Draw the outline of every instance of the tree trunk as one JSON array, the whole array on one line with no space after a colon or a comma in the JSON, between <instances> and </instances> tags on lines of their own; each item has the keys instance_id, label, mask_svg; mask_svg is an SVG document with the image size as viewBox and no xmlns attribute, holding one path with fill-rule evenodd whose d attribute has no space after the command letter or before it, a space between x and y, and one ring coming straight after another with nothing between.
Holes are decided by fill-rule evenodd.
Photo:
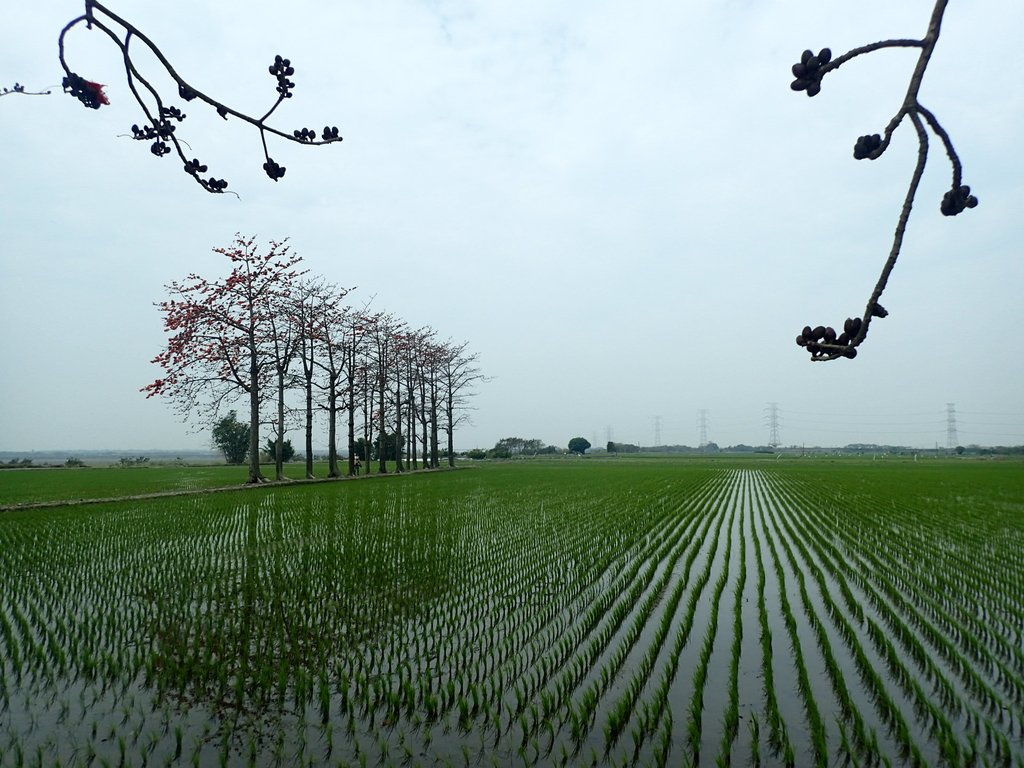
<instances>
[{"instance_id":1,"label":"tree trunk","mask_svg":"<svg viewBox=\"0 0 1024 768\"><path fill-rule=\"evenodd\" d=\"M427 414L427 406L424 377L420 376L420 424L422 428L421 444L424 468L429 468L428 449Z\"/></svg>"},{"instance_id":2,"label":"tree trunk","mask_svg":"<svg viewBox=\"0 0 1024 768\"><path fill-rule=\"evenodd\" d=\"M454 408L450 396L446 404L446 410L447 424L446 428L447 436L448 460L449 467L455 467L455 462L453 440L453 434L454 430L453 421L453 414Z\"/></svg>"},{"instance_id":3,"label":"tree trunk","mask_svg":"<svg viewBox=\"0 0 1024 768\"><path fill-rule=\"evenodd\" d=\"M403 434L404 426L402 422L402 405L400 383L396 389L395 397L396 405L395 404L396 411L395 418L396 432L394 440L396 451L396 472L402 473L405 469L402 458L404 444L404 436Z\"/></svg>"},{"instance_id":4,"label":"tree trunk","mask_svg":"<svg viewBox=\"0 0 1024 768\"><path fill-rule=\"evenodd\" d=\"M431 389L431 464L433 468L439 468L438 423L438 407L436 386L432 382Z\"/></svg>"},{"instance_id":5,"label":"tree trunk","mask_svg":"<svg viewBox=\"0 0 1024 768\"><path fill-rule=\"evenodd\" d=\"M365 474L371 474L372 436L372 391L369 387L367 378L364 374L363 383L364 390L363 397L364 402L363 407L364 418L363 431L364 442L363 447L364 453L363 462Z\"/></svg>"},{"instance_id":6,"label":"tree trunk","mask_svg":"<svg viewBox=\"0 0 1024 768\"><path fill-rule=\"evenodd\" d=\"M305 462L306 479L314 479L313 466L313 403L312 380L312 367L305 369L306 417L305 444L306 459Z\"/></svg>"},{"instance_id":7,"label":"tree trunk","mask_svg":"<svg viewBox=\"0 0 1024 768\"><path fill-rule=\"evenodd\" d=\"M348 403L348 471L349 476L356 474L355 462L356 458L355 453L355 394L354 381L350 376L349 380Z\"/></svg>"},{"instance_id":8,"label":"tree trunk","mask_svg":"<svg viewBox=\"0 0 1024 768\"><path fill-rule=\"evenodd\" d=\"M383 372L379 372L379 398L378 405L380 409L379 428L378 457L379 461L378 472L383 474L387 474L386 457L386 421L384 417L385 397L385 385Z\"/></svg>"},{"instance_id":9,"label":"tree trunk","mask_svg":"<svg viewBox=\"0 0 1024 768\"><path fill-rule=\"evenodd\" d=\"M275 480L282 481L285 479L283 471L283 453L285 409L284 400L285 384L284 386L285 373L284 369L279 367L277 373L278 378L277 419L277 433L275 449Z\"/></svg>"},{"instance_id":10,"label":"tree trunk","mask_svg":"<svg viewBox=\"0 0 1024 768\"><path fill-rule=\"evenodd\" d=\"M251 484L265 482L260 466L259 424L260 396L258 379L259 375L259 368L255 343L255 335L250 331L249 337L250 347L250 384L249 388L250 404L249 476L247 482Z\"/></svg>"},{"instance_id":11,"label":"tree trunk","mask_svg":"<svg viewBox=\"0 0 1024 768\"><path fill-rule=\"evenodd\" d=\"M337 396L337 392L333 377L329 380L328 403L329 434L328 437L328 460L329 464L328 477L335 478L340 476L340 472L338 468L338 456L336 434Z\"/></svg>"},{"instance_id":12,"label":"tree trunk","mask_svg":"<svg viewBox=\"0 0 1024 768\"><path fill-rule=\"evenodd\" d=\"M407 453L411 458L411 466L414 471L418 469L417 437L416 432L416 413L415 402L412 397L410 391L410 397L406 428Z\"/></svg>"}]
</instances>

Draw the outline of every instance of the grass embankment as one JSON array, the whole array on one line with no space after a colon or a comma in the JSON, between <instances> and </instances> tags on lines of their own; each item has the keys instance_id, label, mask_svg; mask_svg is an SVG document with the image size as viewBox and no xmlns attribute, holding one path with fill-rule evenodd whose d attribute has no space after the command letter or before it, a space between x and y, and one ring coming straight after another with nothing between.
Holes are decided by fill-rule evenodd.
<instances>
[{"instance_id":1,"label":"grass embankment","mask_svg":"<svg viewBox=\"0 0 1024 768\"><path fill-rule=\"evenodd\" d=\"M143 467L30 468L0 471L0 509L25 505L50 505L61 502L75 503L92 500L109 500L160 494L176 494L217 489L237 489L245 484L248 467L236 465L156 465ZM285 465L286 480L297 481L304 479L305 463L290 463ZM314 475L319 479L327 479L327 462L319 462L314 465ZM263 474L269 480L274 477L274 464L262 465ZM342 463L340 469L344 476L347 471L347 464Z\"/></svg>"}]
</instances>

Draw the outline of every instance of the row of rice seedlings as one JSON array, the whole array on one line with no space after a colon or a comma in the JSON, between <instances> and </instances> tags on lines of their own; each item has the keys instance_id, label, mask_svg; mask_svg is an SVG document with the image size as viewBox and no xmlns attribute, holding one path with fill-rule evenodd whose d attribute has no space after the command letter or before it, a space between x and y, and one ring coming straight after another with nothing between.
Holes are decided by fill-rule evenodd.
<instances>
[{"instance_id":1,"label":"row of rice seedlings","mask_svg":"<svg viewBox=\"0 0 1024 768\"><path fill-rule=\"evenodd\" d=\"M815 632L829 678L845 719L852 728L855 746L859 752L865 751L871 742L868 736L861 713L854 704L840 669L823 622L815 612L806 585L804 571L808 571L815 580L825 611L852 655L859 673L878 712L896 738L902 754L915 766L923 766L927 764L912 737L906 721L874 666L867 657L856 635L834 602L819 568L810 557L802 542L792 531L787 520L788 516L780 513L777 517L770 511L776 529L779 533L779 541L794 572L808 623ZM798 562L790 546L787 535L802 555L803 565ZM777 502L786 503L777 486L772 491ZM877 759L876 755L867 754L867 757Z\"/></svg>"},{"instance_id":2,"label":"row of rice seedlings","mask_svg":"<svg viewBox=\"0 0 1024 768\"><path fill-rule=\"evenodd\" d=\"M599 585L590 595L591 599L585 611L565 630L572 641L559 642L546 653L538 653L541 664L550 672L562 669L562 679L554 687L560 699L580 682L565 666L571 659L573 666L589 669L591 659L607 642L630 609L630 597L635 597L641 570L645 564L650 568L651 554L635 549L620 554L621 570L616 573L612 582ZM659 523L652 537L644 546L663 548L674 536L678 536L678 520L667 514ZM538 695L549 676L545 674L532 685L524 689L521 698L524 703ZM588 652L578 653L578 647L589 637ZM623 595L626 589L633 589L633 594ZM517 713L522 711L522 706L517 706Z\"/></svg>"},{"instance_id":3,"label":"row of rice seedlings","mask_svg":"<svg viewBox=\"0 0 1024 768\"><path fill-rule=\"evenodd\" d=\"M795 756L785 723L779 711L772 660L774 655L772 645L772 636L766 603L765 590L767 582L762 553L762 546L752 514L750 522L750 530L757 569L757 585L759 634L762 664L761 668L762 686L765 701L764 712L768 727L768 743L775 757L783 756L785 765L792 766L795 762ZM757 745L759 741L756 737L753 744Z\"/></svg>"},{"instance_id":4,"label":"row of rice seedlings","mask_svg":"<svg viewBox=\"0 0 1024 768\"><path fill-rule=\"evenodd\" d=\"M811 528L801 522L804 515L811 515L809 506L803 506L794 521L804 541L817 551L820 560L829 567L831 578L838 584L846 606L866 629L869 638L884 662L890 678L901 687L904 693L913 703L914 711L937 740L939 755L953 766L964 761L961 746L954 735L952 726L943 710L958 712L963 704L941 672L936 669L925 649L896 614L883 603L877 602L877 595L872 591L869 600L885 619L902 646L902 652L897 650L886 634L855 599L845 578L850 568L829 542L813 534ZM927 680L933 682L933 691L930 695L924 691L915 675L911 674L903 662L904 657L913 659Z\"/></svg>"},{"instance_id":5,"label":"row of rice seedlings","mask_svg":"<svg viewBox=\"0 0 1024 768\"><path fill-rule=\"evenodd\" d=\"M675 573L675 568L684 555L689 551L691 564L710 526L710 517L701 518L693 514L679 539L681 544L661 560L662 575L649 591L642 610L637 613L630 635L625 639L617 653L621 658L620 669L633 670L630 680L621 696L609 705L604 727L605 743L605 756L616 745L631 716L638 697L646 685L656 659L660 653L685 584L685 578L679 579ZM653 628L653 636L648 644L636 654L640 658L628 664L622 650L627 644L631 647L642 631L652 623L650 619L655 605L662 604L661 619ZM665 592L674 580L675 587L665 600ZM703 525L703 532L695 536L694 529ZM638 738L634 735L635 744Z\"/></svg>"},{"instance_id":6,"label":"row of rice seedlings","mask_svg":"<svg viewBox=\"0 0 1024 768\"><path fill-rule=\"evenodd\" d=\"M967 559L965 555L931 544L928 550L929 554L939 550L944 552L942 569L892 564L898 569L908 591L919 588L924 598L922 606L946 634L959 638L966 654L995 680L1002 690L1002 695L1020 708L1024 702L1024 679L1017 670L1021 669L1024 656L1020 646L992 629L992 623L983 620L979 613L986 614L986 606L994 600L1013 601L1007 594L1015 591L1011 581L1005 578L1006 570L1000 570L998 576L983 578L982 573L992 569L984 564L990 557ZM907 549L916 555L918 543L910 541Z\"/></svg>"},{"instance_id":7,"label":"row of rice seedlings","mask_svg":"<svg viewBox=\"0 0 1024 768\"><path fill-rule=\"evenodd\" d=\"M928 559L928 555L923 553L920 556L924 559ZM932 591L927 589L925 591L930 593ZM910 592L909 588L905 591ZM900 586L904 586L902 585L897 585Z\"/></svg>"},{"instance_id":8,"label":"row of rice seedlings","mask_svg":"<svg viewBox=\"0 0 1024 768\"><path fill-rule=\"evenodd\" d=\"M936 591L936 596L963 607L981 597L984 620L990 620L992 608L1015 623L1014 634L1020 632L1024 584L1013 578L1007 579L1007 574L1020 574L1022 564L1018 545L1022 539L1018 516L1001 514L982 499L974 497L968 506L957 502L955 512L949 515L950 508L927 508L919 501L919 507L899 511L903 519L922 518L921 532L929 534L927 543L940 561L942 567L924 567L921 576L934 581L936 586L949 585L956 589ZM956 543L950 541L949 532L956 530Z\"/></svg>"},{"instance_id":9,"label":"row of rice seedlings","mask_svg":"<svg viewBox=\"0 0 1024 768\"><path fill-rule=\"evenodd\" d=\"M870 616L864 616L863 621L868 637L884 663L890 679L902 689L905 696L912 702L915 713L933 737L938 739L938 750L940 755L952 764L957 764L961 761L960 746L953 734L952 727L942 708L934 697L925 692L915 676L910 673L904 664L902 654L897 651L888 637L876 622ZM839 582L844 593L844 600L850 601L852 598L842 573L833 569L832 576ZM942 686L942 690L951 691L948 682L942 678L935 681Z\"/></svg>"},{"instance_id":10,"label":"row of rice seedlings","mask_svg":"<svg viewBox=\"0 0 1024 768\"><path fill-rule=\"evenodd\" d=\"M821 767L827 766L829 761L826 732L811 686L803 653L797 632L797 626L787 594L785 573L772 535L766 524L764 507L760 506L760 516L761 528L770 551L777 582L780 605L790 642L794 665L797 673L797 684L810 734L814 765ZM791 764L790 755L785 755L785 763Z\"/></svg>"},{"instance_id":11,"label":"row of rice seedlings","mask_svg":"<svg viewBox=\"0 0 1024 768\"><path fill-rule=\"evenodd\" d=\"M713 589L709 609L709 618L693 679L693 690L689 706L686 728L687 732L687 743L694 763L700 763L703 707L707 672L718 627L719 604L728 579L732 552L731 536L728 536L725 548L722 569ZM731 508L726 526L727 532L731 531L735 517L735 507Z\"/></svg>"},{"instance_id":12,"label":"row of rice seedlings","mask_svg":"<svg viewBox=\"0 0 1024 768\"><path fill-rule=\"evenodd\" d=\"M898 606L901 615L905 617L915 631L919 633L957 675L965 689L989 713L998 713L1002 711L1004 700L975 669L963 652L961 644L969 643L969 638L948 631L950 627L934 621L935 617L934 611L928 611L928 597L910 581L892 572L892 563L877 556L868 548L857 550L857 555L864 563L863 569L867 577L892 604ZM950 638L957 637L957 644Z\"/></svg>"},{"instance_id":13,"label":"row of rice seedlings","mask_svg":"<svg viewBox=\"0 0 1024 768\"><path fill-rule=\"evenodd\" d=\"M688 552L681 574L673 575L674 584L672 591L664 602L661 617L654 630L654 634L641 659L630 667L634 672L621 697L613 704L606 723L606 751L614 745L631 720L635 723L631 729L633 744L631 760L635 763L646 740L654 736L661 720L660 715L665 710L667 699L667 686L661 686L656 689L652 702L647 702L638 711L637 704L644 690L654 687L653 671L659 656L668 652L665 646L684 592L690 584L689 578L694 562L701 552L715 518L711 515L704 515L694 520L699 530L689 537Z\"/></svg>"},{"instance_id":14,"label":"row of rice seedlings","mask_svg":"<svg viewBox=\"0 0 1024 768\"><path fill-rule=\"evenodd\" d=\"M952 550L945 558L942 569L928 569L917 575L922 582L928 584L938 603L957 621L966 626L980 639L984 647L1004 663L1019 668L1024 660L1020 642L1019 616L1020 606L1015 602L1018 589L1004 577L1007 572L1014 573L1012 564L997 573L980 573L976 563L977 558ZM990 563L986 571L1001 567L997 564Z\"/></svg>"},{"instance_id":15,"label":"row of rice seedlings","mask_svg":"<svg viewBox=\"0 0 1024 768\"><path fill-rule=\"evenodd\" d=\"M643 727L633 732L634 744L634 762L641 753L645 739L654 738L654 755L656 760L661 759L665 717L671 723L671 707L669 703L669 693L680 667L679 659L691 635L697 609L711 576L723 526L726 520L724 512L724 495L719 495L705 516L708 526L714 524L714 534L705 552L703 542L707 537L708 527L704 531L701 545L695 548L687 562L684 581L690 592L683 617L678 623L671 645L650 698L650 703L642 708L639 722ZM689 576L695 557L704 552L704 567L693 583L689 584ZM657 734L652 736L648 724L660 723Z\"/></svg>"},{"instance_id":16,"label":"row of rice seedlings","mask_svg":"<svg viewBox=\"0 0 1024 768\"><path fill-rule=\"evenodd\" d=\"M121 673L130 671L130 665L134 663L134 654L123 654L119 652L104 651L102 654L104 659L109 659L109 663L102 672L116 679ZM137 632L139 612L121 610L121 615L127 615L128 621L124 623ZM97 580L97 583L111 592L111 579L104 582ZM123 578L114 582L117 587L118 581L125 582ZM53 646L52 639L49 646ZM120 571L124 573L129 571Z\"/></svg>"},{"instance_id":17,"label":"row of rice seedlings","mask_svg":"<svg viewBox=\"0 0 1024 768\"><path fill-rule=\"evenodd\" d=\"M617 675L626 656L646 622L656 600L640 601L644 593L659 595L657 587L651 589L655 574L662 569L663 560L675 549L677 560L682 552L681 541L684 528L676 527L671 538L659 543L659 547L644 560L643 574L635 572L635 578L621 594L609 614L609 619L593 633L582 654L584 676L591 680L570 704L569 716L575 743L579 746L595 719L600 699ZM626 618L633 614L635 619L620 632ZM608 647L613 639L618 640L614 648Z\"/></svg>"},{"instance_id":18,"label":"row of rice seedlings","mask_svg":"<svg viewBox=\"0 0 1024 768\"><path fill-rule=\"evenodd\" d=\"M1020 563L1014 554L1017 548L1009 544L1015 536L1020 541L1020 526L1006 527L1010 521L978 509L974 503L968 506L956 504L955 512L937 508L894 508L886 514L887 521L892 521L894 542L883 542L895 563L903 563L906 577L927 587L927 593L933 601L951 612L957 620L967 626L1005 662L1015 659L1013 667L1020 668L1022 656L1018 635L1024 592L1017 579L1006 579L1007 574L1021 573ZM1006 628L1011 638L993 631L992 608L1018 626ZM920 561L915 554L922 546L928 556ZM908 569L904 563L909 559L914 567ZM906 545L894 552L893 544Z\"/></svg>"},{"instance_id":19,"label":"row of rice seedlings","mask_svg":"<svg viewBox=\"0 0 1024 768\"><path fill-rule=\"evenodd\" d=\"M571 668L566 670L558 679L550 694L542 692L541 699L543 705L538 714L540 721L549 723L545 715L557 712L557 702L562 700L569 690L571 691L588 669L593 669L595 677L591 688L581 696L584 708L592 704L596 706L600 693L612 678L614 668L621 665L625 655L623 649L628 647L629 642L618 647L614 651L609 650L605 653L611 653L611 663L602 665L598 671L587 654L578 655L573 658ZM569 710L567 713L575 735L574 741L580 739L590 724L582 722L576 710ZM660 552L654 559L660 563L660 570L665 573L665 552ZM560 715L556 715L556 723L548 726L550 730L554 730L556 725L562 722ZM523 729L528 731L533 726L527 722ZM660 593L663 589L658 585L653 593ZM634 627L643 624L634 622ZM537 723L536 716L531 722ZM673 538L678 539L678 531ZM597 646L603 645L599 639ZM584 710L589 721L589 714ZM591 650L595 649L592 642Z\"/></svg>"},{"instance_id":20,"label":"row of rice seedlings","mask_svg":"<svg viewBox=\"0 0 1024 768\"><path fill-rule=\"evenodd\" d=\"M952 726L934 701L940 701L945 709L959 715L962 706L967 715L968 723L974 721L974 734L980 736L985 719L957 696L948 682L932 661L931 656L886 602L882 600L863 576L855 573L870 602L885 620L903 647L925 673L925 679L931 681L938 698L925 694L916 679L908 673L899 655L881 629L868 617L862 617L867 624L869 636L878 651L885 660L891 676L914 702L914 709L930 726L938 741L940 754L953 756L962 748L952 734ZM898 595L892 595L904 611L912 611ZM846 559L836 555L834 559L850 572ZM854 603L847 587L843 598L850 604ZM841 580L841 587L846 586L841 574L835 573L836 578ZM959 669L970 669L965 665L960 665Z\"/></svg>"},{"instance_id":21,"label":"row of rice seedlings","mask_svg":"<svg viewBox=\"0 0 1024 768\"><path fill-rule=\"evenodd\" d=\"M622 558L623 569L617 573L614 582L595 591L582 616L566 628L562 639L537 654L539 669L527 679L521 689L516 686L516 717L523 713L530 702L540 699L546 717L562 709L568 697L592 667L594 660L610 639L629 611L643 584L640 572L650 556L634 552ZM662 548L665 540L678 533L675 521L666 516L663 525L651 544ZM534 718L533 726L524 731L524 739L528 737L540 718ZM586 640L586 645L581 653L579 648Z\"/></svg>"},{"instance_id":22,"label":"row of rice seedlings","mask_svg":"<svg viewBox=\"0 0 1024 768\"><path fill-rule=\"evenodd\" d=\"M544 706L549 707L550 707L550 704L547 704ZM525 695L524 697L523 696L524 700L526 699ZM472 713L473 712L469 712L470 716ZM466 719L464 716L463 718L459 718L462 719Z\"/></svg>"},{"instance_id":23,"label":"row of rice seedlings","mask_svg":"<svg viewBox=\"0 0 1024 768\"><path fill-rule=\"evenodd\" d=\"M721 768L731 765L732 747L739 730L739 698L738 679L743 631L742 600L747 578L746 549L746 538L744 527L746 512L745 506L741 506L739 522L739 569L733 596L734 603L733 612L732 643L731 642L728 690L728 703L724 718L722 739L716 763ZM746 481L746 472L742 476Z\"/></svg>"}]
</instances>

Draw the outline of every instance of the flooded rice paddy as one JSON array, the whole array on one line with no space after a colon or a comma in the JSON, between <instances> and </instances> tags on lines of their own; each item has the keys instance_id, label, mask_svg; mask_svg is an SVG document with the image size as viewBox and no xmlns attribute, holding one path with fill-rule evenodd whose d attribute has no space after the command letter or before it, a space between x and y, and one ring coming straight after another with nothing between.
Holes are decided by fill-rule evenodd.
<instances>
[{"instance_id":1,"label":"flooded rice paddy","mask_svg":"<svg viewBox=\"0 0 1024 768\"><path fill-rule=\"evenodd\" d=\"M0 766L620 765L1024 765L1024 518L1012 485L913 467L827 471L798 464L609 461L511 466L404 478L0 514Z\"/></svg>"}]
</instances>

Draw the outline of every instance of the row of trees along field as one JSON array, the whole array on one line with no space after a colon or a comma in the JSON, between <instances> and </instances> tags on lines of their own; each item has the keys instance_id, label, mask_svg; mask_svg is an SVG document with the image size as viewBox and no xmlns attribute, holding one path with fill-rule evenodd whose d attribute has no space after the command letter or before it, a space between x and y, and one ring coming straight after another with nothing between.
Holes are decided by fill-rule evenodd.
<instances>
[{"instance_id":1,"label":"row of trees along field","mask_svg":"<svg viewBox=\"0 0 1024 768\"><path fill-rule=\"evenodd\" d=\"M396 443L402 448L394 453L395 469L439 466L439 432L446 433L449 464L454 460L453 432L465 416L473 385L483 378L468 344L440 340L436 331L428 327L415 328L391 313L352 307L346 300L353 289L340 288L308 274L285 241L272 241L262 250L253 238L238 235L229 247L213 249L227 258L232 268L226 278L212 279L195 274L166 286L169 297L157 304L169 337L165 348L152 361L163 369L163 375L142 389L148 396L165 396L185 418L198 418L203 425L214 422L230 402L246 398L249 408L248 483L265 482L259 463L261 423L269 423L275 435L276 479L283 479L283 440L290 417L304 420L306 475L312 477L314 422L318 413L327 416L328 477L339 477L338 422L346 415L348 446ZM387 472L388 452L379 450L377 471ZM356 454L348 450L348 474L357 473ZM370 471L369 451L361 457Z\"/></svg>"}]
</instances>

